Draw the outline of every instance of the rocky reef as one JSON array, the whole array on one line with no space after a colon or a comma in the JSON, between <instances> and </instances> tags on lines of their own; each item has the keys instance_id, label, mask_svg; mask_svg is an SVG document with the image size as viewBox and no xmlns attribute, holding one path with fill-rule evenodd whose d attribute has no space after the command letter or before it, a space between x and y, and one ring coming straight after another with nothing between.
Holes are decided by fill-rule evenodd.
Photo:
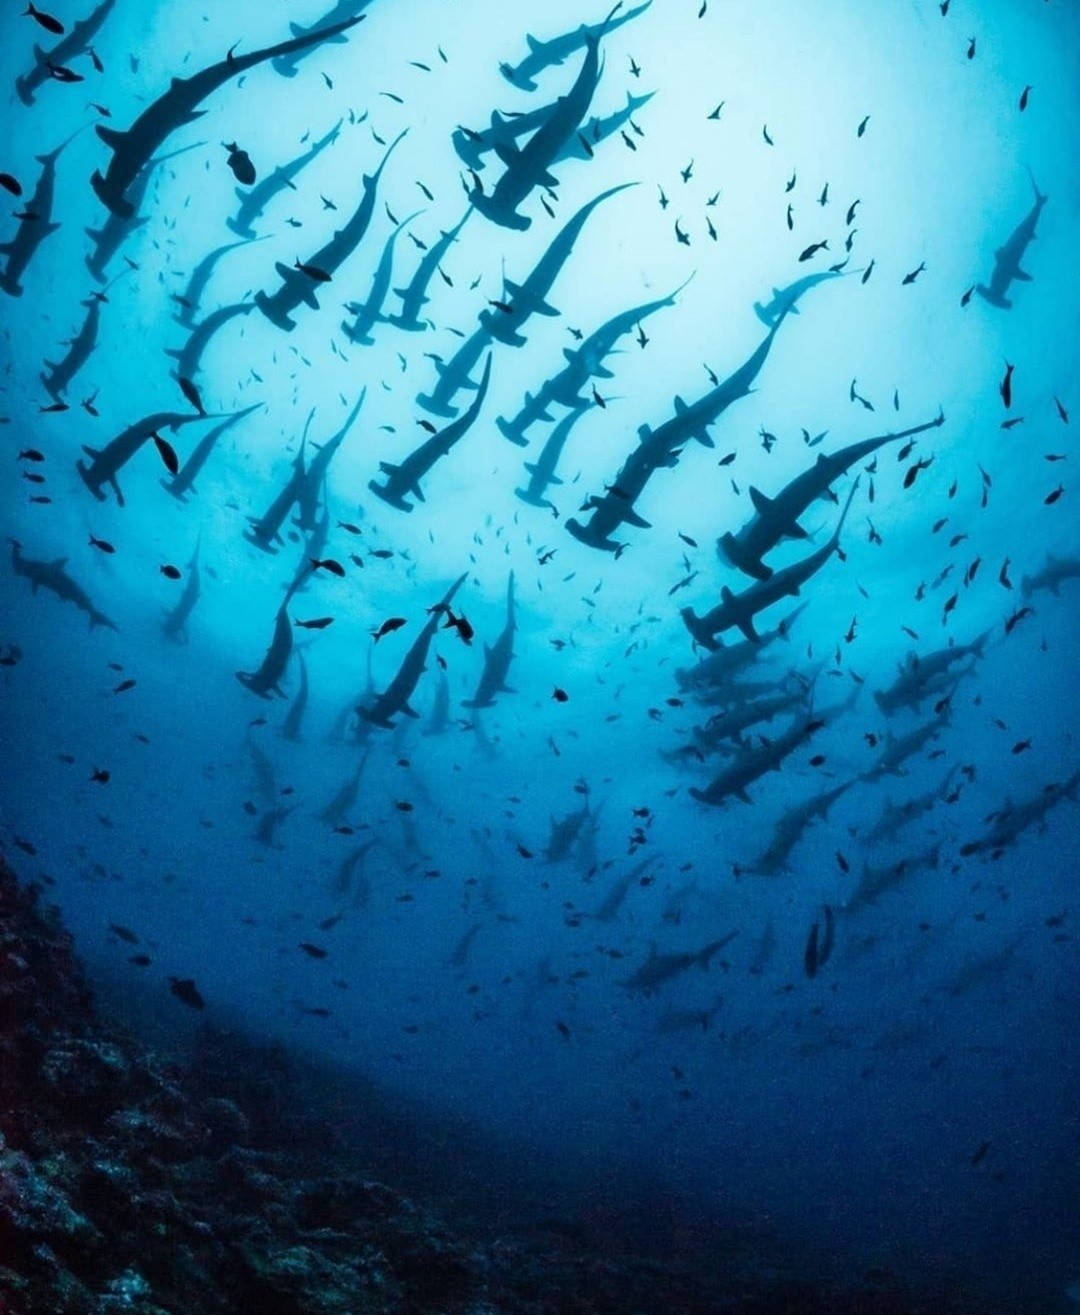
<instances>
[{"instance_id":1,"label":"rocky reef","mask_svg":"<svg viewBox=\"0 0 1080 1315\"><path fill-rule=\"evenodd\" d=\"M902 1292L894 1275L874 1275L851 1291L829 1290L753 1271L744 1263L711 1274L626 1252L602 1253L568 1230L483 1233L374 1179L357 1149L316 1118L298 1094L306 1088L284 1052L243 1042L207 1026L190 1054L163 1057L96 1014L90 989L57 914L0 859L0 1315L491 1315L862 1315L946 1315L974 1310L939 1292L922 1301Z\"/></svg>"}]
</instances>

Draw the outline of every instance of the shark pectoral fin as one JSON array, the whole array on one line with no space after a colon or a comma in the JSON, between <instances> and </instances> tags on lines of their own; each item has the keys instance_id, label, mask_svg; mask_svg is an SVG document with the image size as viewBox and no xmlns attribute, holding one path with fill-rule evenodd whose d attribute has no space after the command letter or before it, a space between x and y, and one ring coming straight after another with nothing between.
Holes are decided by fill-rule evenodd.
<instances>
[{"instance_id":1,"label":"shark pectoral fin","mask_svg":"<svg viewBox=\"0 0 1080 1315\"><path fill-rule=\"evenodd\" d=\"M637 528L643 529L647 529L651 528L651 523L646 520L631 507L624 514L623 519L629 524Z\"/></svg>"},{"instance_id":2,"label":"shark pectoral fin","mask_svg":"<svg viewBox=\"0 0 1080 1315\"><path fill-rule=\"evenodd\" d=\"M402 706L401 711L406 715L414 719L419 719L420 714L407 703Z\"/></svg>"},{"instance_id":3,"label":"shark pectoral fin","mask_svg":"<svg viewBox=\"0 0 1080 1315\"><path fill-rule=\"evenodd\" d=\"M688 408L687 405L682 397L677 395L674 399L674 410L677 415L681 415L685 413Z\"/></svg>"},{"instance_id":4,"label":"shark pectoral fin","mask_svg":"<svg viewBox=\"0 0 1080 1315\"><path fill-rule=\"evenodd\" d=\"M298 272L280 261L275 263L275 271L281 278L287 282L291 282Z\"/></svg>"},{"instance_id":5,"label":"shark pectoral fin","mask_svg":"<svg viewBox=\"0 0 1080 1315\"><path fill-rule=\"evenodd\" d=\"M99 124L95 126L95 130L100 139L113 150L117 150L123 144L127 137L126 133L109 127L105 125Z\"/></svg>"},{"instance_id":6,"label":"shark pectoral fin","mask_svg":"<svg viewBox=\"0 0 1080 1315\"><path fill-rule=\"evenodd\" d=\"M82 445L82 450L86 455L92 459L95 459L100 456L100 450L86 445Z\"/></svg>"},{"instance_id":7,"label":"shark pectoral fin","mask_svg":"<svg viewBox=\"0 0 1080 1315\"><path fill-rule=\"evenodd\" d=\"M808 539L811 535L797 522L792 522L785 531L784 537L794 539Z\"/></svg>"},{"instance_id":8,"label":"shark pectoral fin","mask_svg":"<svg viewBox=\"0 0 1080 1315\"><path fill-rule=\"evenodd\" d=\"M414 481L411 487L411 491L418 501L422 503L426 501L424 493L422 488L418 481Z\"/></svg>"},{"instance_id":9,"label":"shark pectoral fin","mask_svg":"<svg viewBox=\"0 0 1080 1315\"><path fill-rule=\"evenodd\" d=\"M55 570L61 571L65 569L69 558L65 556L56 559L50 564L51 568Z\"/></svg>"},{"instance_id":10,"label":"shark pectoral fin","mask_svg":"<svg viewBox=\"0 0 1080 1315\"><path fill-rule=\"evenodd\" d=\"M556 188L560 185L558 179L548 171L544 171L538 178L538 184L547 188Z\"/></svg>"},{"instance_id":11,"label":"shark pectoral fin","mask_svg":"<svg viewBox=\"0 0 1080 1315\"><path fill-rule=\"evenodd\" d=\"M754 626L752 618L745 618L737 623L738 627L747 639L753 643L760 643L760 636Z\"/></svg>"},{"instance_id":12,"label":"shark pectoral fin","mask_svg":"<svg viewBox=\"0 0 1080 1315\"><path fill-rule=\"evenodd\" d=\"M496 154L505 165L512 166L516 161L520 153L514 145L509 141L496 140L493 147Z\"/></svg>"},{"instance_id":13,"label":"shark pectoral fin","mask_svg":"<svg viewBox=\"0 0 1080 1315\"><path fill-rule=\"evenodd\" d=\"M752 504L757 512L762 515L766 515L772 505L772 500L762 493L754 486L750 486L748 491Z\"/></svg>"},{"instance_id":14,"label":"shark pectoral fin","mask_svg":"<svg viewBox=\"0 0 1080 1315\"><path fill-rule=\"evenodd\" d=\"M614 377L614 373L601 364L597 364L594 368L593 372L595 377L601 379L610 379Z\"/></svg>"},{"instance_id":15,"label":"shark pectoral fin","mask_svg":"<svg viewBox=\"0 0 1080 1315\"><path fill-rule=\"evenodd\" d=\"M305 290L303 297L304 303L314 310L319 310L319 304L313 287Z\"/></svg>"},{"instance_id":16,"label":"shark pectoral fin","mask_svg":"<svg viewBox=\"0 0 1080 1315\"><path fill-rule=\"evenodd\" d=\"M737 798L742 802L749 804L753 802L751 798L745 789L740 788L734 792Z\"/></svg>"},{"instance_id":17,"label":"shark pectoral fin","mask_svg":"<svg viewBox=\"0 0 1080 1315\"><path fill-rule=\"evenodd\" d=\"M1032 276L1026 272L1017 268L1012 275L1015 280L1026 282L1033 281Z\"/></svg>"}]
</instances>

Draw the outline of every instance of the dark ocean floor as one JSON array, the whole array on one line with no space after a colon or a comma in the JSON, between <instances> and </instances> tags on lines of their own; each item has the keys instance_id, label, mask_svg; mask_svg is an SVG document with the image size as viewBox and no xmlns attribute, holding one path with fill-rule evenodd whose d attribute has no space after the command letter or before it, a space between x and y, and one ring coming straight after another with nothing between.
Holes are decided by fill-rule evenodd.
<instances>
[{"instance_id":1,"label":"dark ocean floor","mask_svg":"<svg viewBox=\"0 0 1080 1315\"><path fill-rule=\"evenodd\" d=\"M184 1053L158 1053L98 1014L81 965L57 914L0 859L0 1315L384 1315L820 1315L989 1315L985 1302L955 1291L911 1292L901 1275L878 1271L839 1285L796 1279L742 1238L710 1236L685 1263L657 1230L659 1256L647 1256L635 1231L562 1218L513 1220L513 1202L494 1185L486 1209L476 1191L425 1193L402 1153L401 1111L348 1076L308 1070L308 1060L205 1023ZM344 1134L331 1106L362 1111ZM417 1126L418 1161L431 1152L433 1133ZM396 1156L402 1167L396 1187L381 1178Z\"/></svg>"}]
</instances>

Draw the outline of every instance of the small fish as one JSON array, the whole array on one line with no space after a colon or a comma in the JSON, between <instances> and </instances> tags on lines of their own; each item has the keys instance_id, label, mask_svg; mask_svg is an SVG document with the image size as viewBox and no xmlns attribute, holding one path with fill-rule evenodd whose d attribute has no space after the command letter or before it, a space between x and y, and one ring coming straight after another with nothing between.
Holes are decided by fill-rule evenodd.
<instances>
[{"instance_id":1,"label":"small fish","mask_svg":"<svg viewBox=\"0 0 1080 1315\"><path fill-rule=\"evenodd\" d=\"M112 554L116 551L114 546L109 542L105 540L96 538L93 534L89 534L89 545L96 548L100 551L107 554Z\"/></svg>"},{"instance_id":2,"label":"small fish","mask_svg":"<svg viewBox=\"0 0 1080 1315\"><path fill-rule=\"evenodd\" d=\"M903 485L905 489L912 487L919 473L929 468L933 463L934 458L931 457L925 460L920 459L908 469L904 476Z\"/></svg>"},{"instance_id":3,"label":"small fish","mask_svg":"<svg viewBox=\"0 0 1080 1315\"><path fill-rule=\"evenodd\" d=\"M319 570L325 570L340 578L344 578L345 574L345 570L339 562L334 559L317 559L311 558L310 560L310 568L313 572Z\"/></svg>"},{"instance_id":4,"label":"small fish","mask_svg":"<svg viewBox=\"0 0 1080 1315\"><path fill-rule=\"evenodd\" d=\"M864 117L857 127L857 138L863 137L870 118L872 116L868 115Z\"/></svg>"},{"instance_id":5,"label":"small fish","mask_svg":"<svg viewBox=\"0 0 1080 1315\"><path fill-rule=\"evenodd\" d=\"M1013 364L1006 362L1006 370L999 386L999 390L1003 404L1006 409L1010 409L1012 404L1012 378L1015 366Z\"/></svg>"},{"instance_id":6,"label":"small fish","mask_svg":"<svg viewBox=\"0 0 1080 1315\"><path fill-rule=\"evenodd\" d=\"M17 179L12 175L3 171L0 175L0 186L13 195L17 197L21 196L23 190L21 185Z\"/></svg>"},{"instance_id":7,"label":"small fish","mask_svg":"<svg viewBox=\"0 0 1080 1315\"><path fill-rule=\"evenodd\" d=\"M1063 486L1059 484L1059 486L1048 494L1044 499L1044 505L1050 506L1054 504L1058 501L1065 491Z\"/></svg>"},{"instance_id":8,"label":"small fish","mask_svg":"<svg viewBox=\"0 0 1080 1315\"><path fill-rule=\"evenodd\" d=\"M391 617L383 622L377 630L371 632L374 640L376 643L383 637L394 632L407 624L407 619L402 617Z\"/></svg>"},{"instance_id":9,"label":"small fish","mask_svg":"<svg viewBox=\"0 0 1080 1315\"><path fill-rule=\"evenodd\" d=\"M107 929L119 939L131 944L138 944L138 936L129 928L123 925L110 922Z\"/></svg>"},{"instance_id":10,"label":"small fish","mask_svg":"<svg viewBox=\"0 0 1080 1315\"><path fill-rule=\"evenodd\" d=\"M562 703L568 702L570 695L563 689L557 686L553 689L552 700Z\"/></svg>"},{"instance_id":11,"label":"small fish","mask_svg":"<svg viewBox=\"0 0 1080 1315\"><path fill-rule=\"evenodd\" d=\"M331 281L332 277L329 273L316 266L304 263L297 259L294 262L294 268L303 273L316 282L327 283Z\"/></svg>"},{"instance_id":12,"label":"small fish","mask_svg":"<svg viewBox=\"0 0 1080 1315\"><path fill-rule=\"evenodd\" d=\"M870 278L876 262L875 258L872 258L869 264L864 271L861 278L861 284L865 285Z\"/></svg>"},{"instance_id":13,"label":"small fish","mask_svg":"<svg viewBox=\"0 0 1080 1315\"><path fill-rule=\"evenodd\" d=\"M918 277L926 268L925 262L921 262L917 268L905 275L902 281L902 285L907 285L914 284Z\"/></svg>"},{"instance_id":14,"label":"small fish","mask_svg":"<svg viewBox=\"0 0 1080 1315\"><path fill-rule=\"evenodd\" d=\"M175 565L169 564L165 564L159 567L160 574L171 580L175 581L181 579L181 571Z\"/></svg>"},{"instance_id":15,"label":"small fish","mask_svg":"<svg viewBox=\"0 0 1080 1315\"><path fill-rule=\"evenodd\" d=\"M961 307L966 307L969 303L975 289L975 285L970 285L962 295L960 301Z\"/></svg>"},{"instance_id":16,"label":"small fish","mask_svg":"<svg viewBox=\"0 0 1080 1315\"><path fill-rule=\"evenodd\" d=\"M119 683L113 690L113 694L117 694L128 691L136 686L137 681L133 678L127 678Z\"/></svg>"},{"instance_id":17,"label":"small fish","mask_svg":"<svg viewBox=\"0 0 1080 1315\"><path fill-rule=\"evenodd\" d=\"M50 14L38 10L31 1L22 16L30 16L45 30L55 35L63 35L65 31L65 25Z\"/></svg>"},{"instance_id":18,"label":"small fish","mask_svg":"<svg viewBox=\"0 0 1080 1315\"><path fill-rule=\"evenodd\" d=\"M95 767L92 771L91 777L89 779L90 782L104 785L109 783L111 776L111 772L106 769L99 769Z\"/></svg>"},{"instance_id":19,"label":"small fish","mask_svg":"<svg viewBox=\"0 0 1080 1315\"><path fill-rule=\"evenodd\" d=\"M983 1141L970 1158L970 1165L978 1165L986 1156L991 1146L990 1141Z\"/></svg>"},{"instance_id":20,"label":"small fish","mask_svg":"<svg viewBox=\"0 0 1080 1315\"><path fill-rule=\"evenodd\" d=\"M228 153L227 163L237 181L243 185L251 185L255 183L257 175L255 168L247 152L241 149L236 142L222 144Z\"/></svg>"},{"instance_id":21,"label":"small fish","mask_svg":"<svg viewBox=\"0 0 1080 1315\"><path fill-rule=\"evenodd\" d=\"M46 66L51 77L56 81L67 84L81 83L85 78L66 66L54 64L46 59Z\"/></svg>"},{"instance_id":22,"label":"small fish","mask_svg":"<svg viewBox=\"0 0 1080 1315\"><path fill-rule=\"evenodd\" d=\"M976 37L969 38L969 43L966 54L967 60L970 61L975 58L976 50Z\"/></svg>"},{"instance_id":23,"label":"small fish","mask_svg":"<svg viewBox=\"0 0 1080 1315\"><path fill-rule=\"evenodd\" d=\"M804 262L812 258L817 252L829 249L827 240L811 244L802 251L798 258L799 263Z\"/></svg>"},{"instance_id":24,"label":"small fish","mask_svg":"<svg viewBox=\"0 0 1080 1315\"><path fill-rule=\"evenodd\" d=\"M1020 112L1024 112L1028 106L1030 93L1033 88L1030 84L1024 87L1019 100L1019 108Z\"/></svg>"},{"instance_id":25,"label":"small fish","mask_svg":"<svg viewBox=\"0 0 1080 1315\"><path fill-rule=\"evenodd\" d=\"M305 952L310 957L314 959L321 960L328 957L328 950L307 941L299 943L299 948Z\"/></svg>"},{"instance_id":26,"label":"small fish","mask_svg":"<svg viewBox=\"0 0 1080 1315\"><path fill-rule=\"evenodd\" d=\"M146 967L151 965L152 961L151 957L143 952L129 957L128 962L135 966Z\"/></svg>"},{"instance_id":27,"label":"small fish","mask_svg":"<svg viewBox=\"0 0 1080 1315\"><path fill-rule=\"evenodd\" d=\"M169 442L156 433L153 434L155 446L163 463L170 474L174 476L179 472L179 461L175 450Z\"/></svg>"},{"instance_id":28,"label":"small fish","mask_svg":"<svg viewBox=\"0 0 1080 1315\"><path fill-rule=\"evenodd\" d=\"M170 992L188 1006L198 1010L204 1009L205 1002L193 979L185 979L169 976Z\"/></svg>"},{"instance_id":29,"label":"small fish","mask_svg":"<svg viewBox=\"0 0 1080 1315\"><path fill-rule=\"evenodd\" d=\"M310 620L298 620L293 623L298 627L313 630L322 630L333 624L335 618L331 617L322 617Z\"/></svg>"}]
</instances>

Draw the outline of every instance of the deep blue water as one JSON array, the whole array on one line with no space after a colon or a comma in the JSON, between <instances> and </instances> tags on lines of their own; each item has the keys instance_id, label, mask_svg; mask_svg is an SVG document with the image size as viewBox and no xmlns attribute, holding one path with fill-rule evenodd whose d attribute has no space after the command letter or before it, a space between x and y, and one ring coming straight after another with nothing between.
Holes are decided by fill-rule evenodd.
<instances>
[{"instance_id":1,"label":"deep blue water","mask_svg":"<svg viewBox=\"0 0 1080 1315\"><path fill-rule=\"evenodd\" d=\"M1077 520L1077 11L1059 0L880 4L665 0L603 37L592 104L561 136L577 156L547 166L547 141L589 77L588 48L510 81L530 47L605 18L574 1L374 0L346 43L319 45L285 74L268 63L224 80L194 120L141 151L138 132L113 142L133 163L139 219L96 279L86 262L110 213L89 181L114 158L93 127L125 133L176 78L275 43L320 18L319 4L116 3L85 51L58 60L24 105L14 87L60 39L10 5L1 23L5 114L2 240L34 248L2 297L4 534L23 546L0 575L3 711L2 843L27 876L46 875L103 990L151 1030L195 1021L168 981L192 978L212 1014L333 1058L601 1184L611 1164L642 1182L642 1210L683 1209L732 1220L826 1270L972 1274L1033 1310L1080 1277L1077 1151ZM827 545L859 475L837 551L801 589L757 617L763 635L806 603L788 632L718 686L693 684L697 654L680 609L703 613L754 584L715 550L753 515L750 486L772 497L825 452L934 421L943 423L853 464L766 558L779 571ZM370 489L450 421L418 405L485 313L500 334L515 317L514 295L565 223L601 192L628 183L593 211L518 346L492 341L490 384L472 427L391 506ZM564 407L557 400L514 447L500 430L612 315L667 300L637 317L587 382L545 508L517 497ZM326 545L310 549L293 505L265 552L244 533L342 424L364 402L308 509L329 519ZM783 317L751 389L735 386L697 441L674 420L762 346L772 291L844 263ZM354 715L392 681L441 597L462 573L449 627L440 623L411 705L391 731ZM986 636L982 653L955 662L919 704L886 713L875 699L912 660ZM234 141L261 182L341 126L238 240ZM695 735L715 714L779 692L806 696L711 754ZM105 289L95 350L53 401L40 378ZM467 706L503 626L512 571L517 625L507 686L482 713ZM495 111L547 113L472 175L451 137L474 147ZM405 220L372 344L350 342L346 304L365 304L390 233ZM115 437L156 412L196 417L195 401L214 417L170 429L162 416L117 477L124 503L99 479ZM175 497L154 429L184 463L225 415L254 406L220 437L185 502ZM294 647L277 696L262 700L233 676L259 669L281 608ZM847 788L768 874L762 861L792 809L841 784ZM544 180L520 201L523 231L493 221L495 185L539 161ZM720 805L689 794L781 745L792 752ZM651 955L694 951L726 943L650 993L625 985ZM606 547L580 542L566 528L619 508L642 461L648 478ZM208 314L235 305L181 390L173 357ZM355 213L393 141L367 225L354 252L317 255ZM937 732L892 775L872 775L886 744L938 718ZM406 290L439 239L465 219L426 282L411 331ZM49 593L58 562L115 630ZM928 807L881 840L873 832L889 806L926 796ZM254 301L283 287L299 293L291 332ZM1003 306L993 303L1026 218L1036 223ZM198 569L201 593L181 634L162 630ZM581 811L565 856L548 862L551 822ZM1037 585L1050 553L1074 567L1057 592ZM305 678L311 691L296 741L281 734ZM606 138L596 125L628 102L655 92ZM227 242L197 301L188 286L201 261ZM893 877L873 899L855 895L866 866ZM362 762L355 800L319 816ZM89 9L59 1L46 9L69 27ZM661 461L639 427L674 433ZM479 384L490 345L480 339L467 377ZM428 734L444 676L449 720ZM55 166L51 221L37 180ZM604 898L643 859L616 908ZM181 150L146 178L145 158Z\"/></svg>"}]
</instances>

